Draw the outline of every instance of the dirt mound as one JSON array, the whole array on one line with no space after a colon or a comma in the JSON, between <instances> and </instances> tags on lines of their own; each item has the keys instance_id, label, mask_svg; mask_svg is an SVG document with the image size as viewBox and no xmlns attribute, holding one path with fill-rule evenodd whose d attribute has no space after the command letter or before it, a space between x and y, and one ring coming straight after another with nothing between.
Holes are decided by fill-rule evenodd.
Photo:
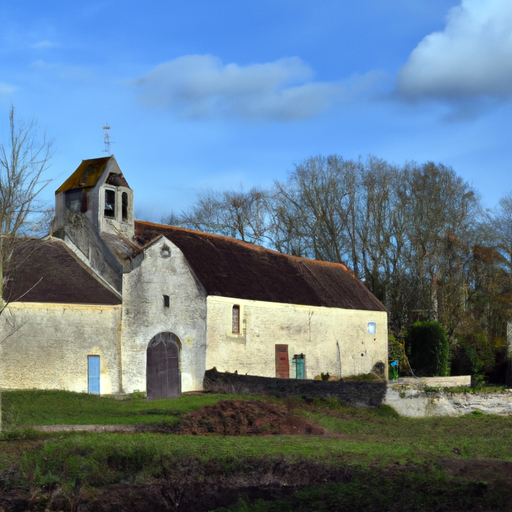
<instances>
[{"instance_id":1,"label":"dirt mound","mask_svg":"<svg viewBox=\"0 0 512 512\"><path fill-rule=\"evenodd\" d=\"M253 400L226 400L198 409L185 416L177 426L174 432L178 434L193 435L203 435L212 434L237 436L260 435L278 435L291 434L302 435L307 434L320 435L326 433L323 429L300 418L281 406L263 401Z\"/></svg>"}]
</instances>

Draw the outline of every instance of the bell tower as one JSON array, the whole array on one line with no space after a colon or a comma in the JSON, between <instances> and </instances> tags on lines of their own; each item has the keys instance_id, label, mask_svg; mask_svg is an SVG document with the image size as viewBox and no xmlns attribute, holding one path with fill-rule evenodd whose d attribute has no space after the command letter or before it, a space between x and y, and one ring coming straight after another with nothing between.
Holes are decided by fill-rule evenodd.
<instances>
[{"instance_id":1,"label":"bell tower","mask_svg":"<svg viewBox=\"0 0 512 512\"><path fill-rule=\"evenodd\" d=\"M113 155L96 159L84 160L76 170L56 191L56 214L54 226L55 231L62 229L68 231L69 224L78 216L83 216L98 234L107 233L118 235L131 240L134 235L133 193L121 171Z\"/></svg>"},{"instance_id":2,"label":"bell tower","mask_svg":"<svg viewBox=\"0 0 512 512\"><path fill-rule=\"evenodd\" d=\"M134 223L134 196L113 155L96 159L84 160L75 171L56 191L55 208L55 217L53 225L53 236L63 239L70 249L74 252L104 280L120 293L122 286L122 274L131 268L131 257L133 253Z\"/></svg>"}]
</instances>

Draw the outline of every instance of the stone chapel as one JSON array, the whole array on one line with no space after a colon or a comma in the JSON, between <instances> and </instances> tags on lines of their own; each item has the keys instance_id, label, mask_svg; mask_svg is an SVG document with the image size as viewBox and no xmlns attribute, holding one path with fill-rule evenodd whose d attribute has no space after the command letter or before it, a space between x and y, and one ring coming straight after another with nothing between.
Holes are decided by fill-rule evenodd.
<instances>
[{"instance_id":1,"label":"stone chapel","mask_svg":"<svg viewBox=\"0 0 512 512\"><path fill-rule=\"evenodd\" d=\"M177 397L183 392L201 390L205 371L215 366L218 371L280 378L311 379L324 372L339 377L370 372L376 367L387 368L387 313L384 307L345 265L294 257L231 238L164 225L134 220L134 194L113 156L85 160L55 192L55 216L51 235L44 239L23 239L16 249L12 267L7 270L4 296L7 306L0 318L0 389L57 389L104 394L147 392L148 398Z\"/></svg>"}]
</instances>

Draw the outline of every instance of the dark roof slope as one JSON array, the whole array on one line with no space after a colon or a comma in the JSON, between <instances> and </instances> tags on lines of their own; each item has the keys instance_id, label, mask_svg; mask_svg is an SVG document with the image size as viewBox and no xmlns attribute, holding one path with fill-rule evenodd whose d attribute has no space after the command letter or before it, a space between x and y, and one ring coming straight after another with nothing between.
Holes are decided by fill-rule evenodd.
<instances>
[{"instance_id":1,"label":"dark roof slope","mask_svg":"<svg viewBox=\"0 0 512 512\"><path fill-rule=\"evenodd\" d=\"M385 311L384 307L375 297L344 265L295 257L276 252L265 248L226 237L146 222L135 221L136 238L143 246L163 235L180 248L198 278L210 295L262 301L352 309Z\"/></svg>"},{"instance_id":2,"label":"dark roof slope","mask_svg":"<svg viewBox=\"0 0 512 512\"><path fill-rule=\"evenodd\" d=\"M4 299L13 302L32 302L55 303L116 305L121 303L121 299L98 280L91 271L84 266L72 253L63 241L57 240L26 239L21 241L16 248L10 270L6 274L8 280L4 290Z\"/></svg>"},{"instance_id":3,"label":"dark roof slope","mask_svg":"<svg viewBox=\"0 0 512 512\"><path fill-rule=\"evenodd\" d=\"M97 182L104 170L111 156L93 159L83 160L79 166L73 174L56 190L56 194L65 191L82 188L87 188L95 186Z\"/></svg>"}]
</instances>

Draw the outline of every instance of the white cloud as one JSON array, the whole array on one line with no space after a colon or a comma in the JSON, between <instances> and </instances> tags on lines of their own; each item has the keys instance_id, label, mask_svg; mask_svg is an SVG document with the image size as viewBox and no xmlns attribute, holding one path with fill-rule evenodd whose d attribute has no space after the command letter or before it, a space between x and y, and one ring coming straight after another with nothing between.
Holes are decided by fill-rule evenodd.
<instances>
[{"instance_id":1,"label":"white cloud","mask_svg":"<svg viewBox=\"0 0 512 512\"><path fill-rule=\"evenodd\" d=\"M31 45L32 47L38 49L51 48L55 46L54 43L51 42L47 40L42 40L44 41L40 41Z\"/></svg>"},{"instance_id":2,"label":"white cloud","mask_svg":"<svg viewBox=\"0 0 512 512\"><path fill-rule=\"evenodd\" d=\"M432 33L423 39L411 54L408 61L398 73L397 86L398 92L408 98L417 99L426 97L446 99L465 99L477 97L487 97L502 100L512 98L512 0L462 0L461 5L452 9L449 13L444 31Z\"/></svg>"},{"instance_id":3,"label":"white cloud","mask_svg":"<svg viewBox=\"0 0 512 512\"><path fill-rule=\"evenodd\" d=\"M0 83L0 95L9 95L11 94L18 89L17 87L7 83L1 82Z\"/></svg>"},{"instance_id":4,"label":"white cloud","mask_svg":"<svg viewBox=\"0 0 512 512\"><path fill-rule=\"evenodd\" d=\"M58 69L60 66L58 64L54 64L48 63L42 60L43 59L38 59L40 60L35 61L30 64L31 67L41 69L49 70Z\"/></svg>"},{"instance_id":5,"label":"white cloud","mask_svg":"<svg viewBox=\"0 0 512 512\"><path fill-rule=\"evenodd\" d=\"M313 72L302 60L296 57L282 59L269 63L240 66L236 64L223 64L219 58L209 55L187 55L162 64L134 83L139 89L139 96L141 103L150 106L171 108L184 118L236 118L248 120L269 120L292 121L312 117L330 108L345 92L345 88L339 83L322 83L312 81Z\"/></svg>"},{"instance_id":6,"label":"white cloud","mask_svg":"<svg viewBox=\"0 0 512 512\"><path fill-rule=\"evenodd\" d=\"M50 63L40 59L33 62L29 65L33 68L46 73L55 75L67 80L89 82L93 79L91 72L87 68L78 66L68 66L57 63Z\"/></svg>"}]
</instances>

